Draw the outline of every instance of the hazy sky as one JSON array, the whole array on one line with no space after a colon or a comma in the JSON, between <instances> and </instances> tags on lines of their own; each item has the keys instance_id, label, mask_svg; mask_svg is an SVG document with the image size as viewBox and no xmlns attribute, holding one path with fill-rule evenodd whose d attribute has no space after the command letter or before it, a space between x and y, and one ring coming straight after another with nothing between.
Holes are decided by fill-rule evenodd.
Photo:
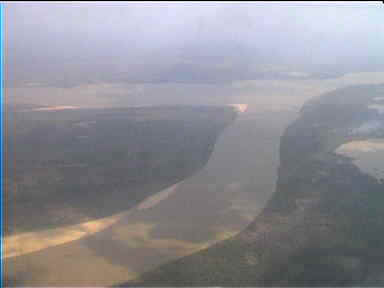
<instances>
[{"instance_id":1,"label":"hazy sky","mask_svg":"<svg viewBox=\"0 0 384 288\"><path fill-rule=\"evenodd\" d=\"M10 3L6 3L6 38L9 81L22 81L59 82L64 79L70 81L123 81L127 79L159 77L165 73L170 80L175 74L186 73L184 78L200 73L201 69L211 69L207 76L222 69L239 71L260 65L288 65L298 68L329 65L350 66L355 69L384 64L384 6L383 2L361 3L295 3L229 2L219 3L211 2L175 3L143 2L45 3Z\"/></svg>"}]
</instances>

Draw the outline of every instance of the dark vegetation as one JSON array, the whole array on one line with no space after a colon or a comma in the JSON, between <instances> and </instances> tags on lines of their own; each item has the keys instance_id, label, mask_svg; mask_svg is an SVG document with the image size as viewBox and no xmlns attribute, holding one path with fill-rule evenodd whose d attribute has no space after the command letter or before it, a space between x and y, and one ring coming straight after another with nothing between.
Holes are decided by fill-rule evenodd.
<instances>
[{"instance_id":1,"label":"dark vegetation","mask_svg":"<svg viewBox=\"0 0 384 288\"><path fill-rule=\"evenodd\" d=\"M8 108L8 134L7 193L6 198L8 226L5 233L12 233L47 228L53 228L108 216L126 210L153 193L157 192L189 176L205 165L222 130L235 119L236 113L231 107L146 107L103 109L87 109L52 111L31 111L32 107L16 106Z\"/></svg>"}]
</instances>

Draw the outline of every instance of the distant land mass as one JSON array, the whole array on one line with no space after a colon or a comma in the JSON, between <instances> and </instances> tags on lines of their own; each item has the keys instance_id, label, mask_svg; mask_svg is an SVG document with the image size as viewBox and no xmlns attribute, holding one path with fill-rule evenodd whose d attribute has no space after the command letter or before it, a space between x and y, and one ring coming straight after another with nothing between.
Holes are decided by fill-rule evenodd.
<instances>
[{"instance_id":1,"label":"distant land mass","mask_svg":"<svg viewBox=\"0 0 384 288\"><path fill-rule=\"evenodd\" d=\"M281 138L280 151L280 164L276 191L263 210L247 228L235 236L206 249L163 265L144 274L135 281L122 284L121 286L320 286L384 286L384 243L382 239L384 235L384 181L378 172L384 170L384 157L382 141L384 137L384 120L383 105L384 85L360 85L335 90L309 101L302 109L299 118L288 127ZM344 153L353 149L360 149L358 156Z\"/></svg>"}]
</instances>

